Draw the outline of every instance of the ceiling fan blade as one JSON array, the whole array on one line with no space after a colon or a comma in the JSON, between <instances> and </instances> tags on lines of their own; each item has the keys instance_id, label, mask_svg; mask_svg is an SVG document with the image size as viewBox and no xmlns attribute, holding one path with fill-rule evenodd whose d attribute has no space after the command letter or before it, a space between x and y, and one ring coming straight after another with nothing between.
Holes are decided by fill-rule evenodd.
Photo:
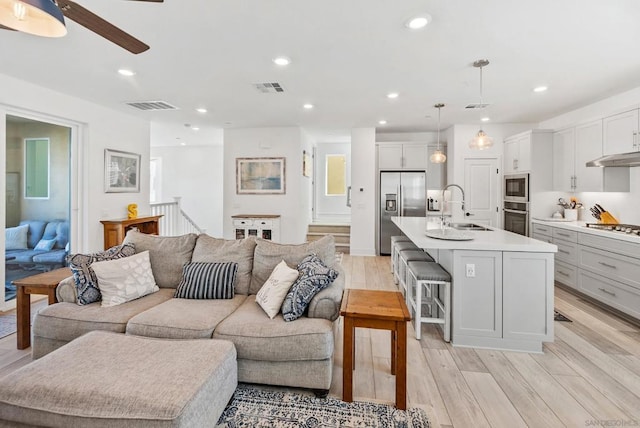
<instances>
[{"instance_id":1,"label":"ceiling fan blade","mask_svg":"<svg viewBox=\"0 0 640 428\"><path fill-rule=\"evenodd\" d=\"M0 24L0 29L8 30L13 31L17 31L14 29Z\"/></svg>"},{"instance_id":2,"label":"ceiling fan blade","mask_svg":"<svg viewBox=\"0 0 640 428\"><path fill-rule=\"evenodd\" d=\"M87 9L70 0L58 0L57 4L62 11L64 16L83 26L110 41L135 54L141 53L149 49L149 46L110 23Z\"/></svg>"}]
</instances>

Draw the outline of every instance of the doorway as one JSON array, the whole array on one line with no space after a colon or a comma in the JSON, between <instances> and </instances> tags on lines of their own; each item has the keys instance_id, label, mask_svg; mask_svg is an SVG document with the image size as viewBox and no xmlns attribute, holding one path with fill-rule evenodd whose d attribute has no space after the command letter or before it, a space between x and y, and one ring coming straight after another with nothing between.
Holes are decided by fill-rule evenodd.
<instances>
[{"instance_id":1,"label":"doorway","mask_svg":"<svg viewBox=\"0 0 640 428\"><path fill-rule=\"evenodd\" d=\"M9 309L15 305L15 288L12 281L66 265L66 256L70 250L71 221L72 155L73 127L18 115L6 114L4 123L5 151L4 175L5 183L5 208L4 212L5 238L3 245L5 252L5 263L0 272L5 284L0 291L0 309Z\"/></svg>"},{"instance_id":2,"label":"doorway","mask_svg":"<svg viewBox=\"0 0 640 428\"><path fill-rule=\"evenodd\" d=\"M499 209L500 203L498 195L498 167L499 163L497 158L465 158L464 162L466 203L465 208L469 216L466 220L476 223L491 226L499 226Z\"/></svg>"},{"instance_id":3,"label":"doorway","mask_svg":"<svg viewBox=\"0 0 640 428\"><path fill-rule=\"evenodd\" d=\"M350 224L351 218L350 200L351 196L351 143L318 143L314 152L314 195L314 215L313 219L315 223L327 223Z\"/></svg>"}]
</instances>

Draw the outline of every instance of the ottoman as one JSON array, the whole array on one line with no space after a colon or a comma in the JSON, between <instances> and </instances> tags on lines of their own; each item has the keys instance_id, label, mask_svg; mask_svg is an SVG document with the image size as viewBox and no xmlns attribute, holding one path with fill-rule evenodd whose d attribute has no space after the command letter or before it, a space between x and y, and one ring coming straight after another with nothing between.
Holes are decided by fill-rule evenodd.
<instances>
[{"instance_id":1,"label":"ottoman","mask_svg":"<svg viewBox=\"0 0 640 428\"><path fill-rule=\"evenodd\" d=\"M232 396L237 384L236 350L231 342L220 340L167 340L134 336L101 331L95 331L86 334L41 358L0 379L0 426L108 427L213 427Z\"/></svg>"}]
</instances>

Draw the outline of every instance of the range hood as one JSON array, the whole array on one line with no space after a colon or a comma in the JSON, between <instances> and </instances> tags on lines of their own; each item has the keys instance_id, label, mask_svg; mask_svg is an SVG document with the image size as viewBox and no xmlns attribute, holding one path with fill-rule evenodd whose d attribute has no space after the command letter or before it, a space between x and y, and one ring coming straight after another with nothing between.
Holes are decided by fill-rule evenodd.
<instances>
[{"instance_id":1,"label":"range hood","mask_svg":"<svg viewBox=\"0 0 640 428\"><path fill-rule=\"evenodd\" d=\"M640 166L640 152L630 152L632 153L627 153L611 155L607 155L596 159L586 163L586 167L627 167Z\"/></svg>"}]
</instances>

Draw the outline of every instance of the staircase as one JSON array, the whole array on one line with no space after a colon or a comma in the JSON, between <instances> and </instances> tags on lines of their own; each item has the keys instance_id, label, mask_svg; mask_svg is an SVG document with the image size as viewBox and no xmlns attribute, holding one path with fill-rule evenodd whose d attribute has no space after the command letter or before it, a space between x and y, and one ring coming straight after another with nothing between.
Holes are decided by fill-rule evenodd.
<instances>
[{"instance_id":1,"label":"staircase","mask_svg":"<svg viewBox=\"0 0 640 428\"><path fill-rule=\"evenodd\" d=\"M336 252L341 252L345 254L350 254L350 224L313 223L308 226L307 241L311 242L319 239L326 235L333 235L336 243Z\"/></svg>"}]
</instances>

